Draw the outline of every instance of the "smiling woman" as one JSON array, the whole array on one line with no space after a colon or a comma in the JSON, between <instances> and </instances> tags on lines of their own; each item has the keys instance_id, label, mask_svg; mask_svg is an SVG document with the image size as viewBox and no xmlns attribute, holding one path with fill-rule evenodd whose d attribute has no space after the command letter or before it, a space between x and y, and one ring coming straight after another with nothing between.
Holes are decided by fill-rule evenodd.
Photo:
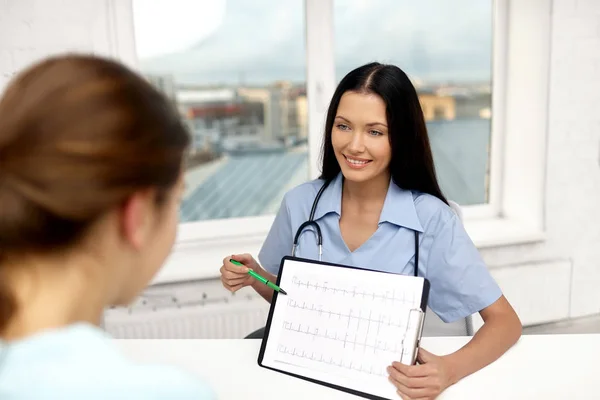
<instances>
[{"instance_id":1,"label":"smiling woman","mask_svg":"<svg viewBox=\"0 0 600 400\"><path fill-rule=\"evenodd\" d=\"M408 76L398 68L375 63L371 63L352 71L342 79L333 96L327 117L323 154L323 170L321 178L325 180L332 180L341 172L348 181L367 182L375 192L387 189L391 176L397 185L405 189L416 190L436 197L447 204L438 184L426 126L418 95ZM385 72L395 68L397 73Z\"/></svg>"},{"instance_id":2,"label":"smiling woman","mask_svg":"<svg viewBox=\"0 0 600 400\"><path fill-rule=\"evenodd\" d=\"M438 170L438 181L446 196L472 212L474 207L480 210L486 209L490 201L490 188L495 167L491 165L490 149L494 135L498 134L497 128L492 132L492 67L492 35L494 2L489 0L456 0L451 2L436 0L421 2L406 0L380 0L373 2L358 0L333 0L333 24L335 47L335 72L338 80L354 67L374 60L401 66L416 87L428 130L434 161ZM502 102L495 100L495 107Z\"/></svg>"},{"instance_id":3,"label":"smiling woman","mask_svg":"<svg viewBox=\"0 0 600 400\"><path fill-rule=\"evenodd\" d=\"M140 70L176 104L192 135L192 145L184 179L188 185L182 205L177 250L156 282L212 277L209 265L219 265L223 253L243 243L248 252L257 253L285 194L294 187L320 175L319 151L326 107L340 78L353 68L372 60L401 64L417 89L422 102L440 185L447 197L467 208L468 215L488 213L488 186L496 182L487 172L498 170L489 164L491 119L479 115L490 106L491 1L457 0L452 6L442 0L431 0L426 5L408 0L316 0L275 2L268 0L199 0L188 6L181 0L177 2L134 0L135 39ZM469 10L469 18L463 18L464 10Z\"/></svg>"},{"instance_id":4,"label":"smiling woman","mask_svg":"<svg viewBox=\"0 0 600 400\"><path fill-rule=\"evenodd\" d=\"M342 79L335 92L329 106L323 143L322 171L321 178L297 186L286 194L273 224L259 254L261 265L249 254L226 256L220 271L224 287L233 292L250 285L269 302L274 294L271 289L248 278L248 268L270 281L276 281L282 258L288 254L294 235L307 220L313 220L322 233L322 260L326 262L400 274L426 277L430 281L429 307L445 322L453 322L478 312L485 322L472 341L459 351L449 356L438 357L420 348L418 366L408 366L390 361L389 378L403 397L433 399L444 389L495 360L514 344L520 335L520 321L487 269L477 250L469 238L459 218L449 206L438 184L424 117L416 91L406 74L396 66L371 62L353 70ZM296 253L299 258L317 259L315 241L316 227L310 226L301 231ZM317 193L322 193L318 204L314 203ZM235 265L231 259L244 265Z\"/></svg>"},{"instance_id":5,"label":"smiling woman","mask_svg":"<svg viewBox=\"0 0 600 400\"><path fill-rule=\"evenodd\" d=\"M385 104L380 97L371 93L347 92L341 98L332 133L332 142L335 155L344 172L345 176L352 175L352 170L363 170L368 172L356 176L356 179L367 180L387 169L391 156L391 148L389 142L385 111ZM365 117L372 118L367 121ZM354 116L353 121L349 116Z\"/></svg>"}]
</instances>

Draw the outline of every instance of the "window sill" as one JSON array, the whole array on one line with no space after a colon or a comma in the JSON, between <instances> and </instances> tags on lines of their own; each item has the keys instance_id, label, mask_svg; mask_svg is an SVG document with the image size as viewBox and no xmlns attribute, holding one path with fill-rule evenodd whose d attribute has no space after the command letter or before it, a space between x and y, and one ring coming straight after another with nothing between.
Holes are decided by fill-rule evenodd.
<instances>
[{"instance_id":1,"label":"window sill","mask_svg":"<svg viewBox=\"0 0 600 400\"><path fill-rule=\"evenodd\" d=\"M545 234L543 230L538 227L532 226L520 221L513 219L495 217L491 218L470 220L465 221L465 229L478 249L533 243L540 242L545 240Z\"/></svg>"},{"instance_id":2,"label":"window sill","mask_svg":"<svg viewBox=\"0 0 600 400\"><path fill-rule=\"evenodd\" d=\"M236 225L236 221L222 221L214 226L214 230L203 228L204 234L196 236L196 240L191 236L196 228L183 226L176 246L162 269L153 280L152 284L160 284L194 280L213 279L220 277L219 269L222 264L223 258L229 254L238 253L249 253L256 257L270 226L269 222L273 218L265 217L258 220L252 231L247 224L239 224L240 228L235 236L218 235L228 230L222 224ZM479 219L470 219L465 222L465 228L478 249L533 243L545 240L545 234L541 229L527 225L519 221L502 218L483 218ZM209 237L206 232L212 232L213 236Z\"/></svg>"},{"instance_id":3,"label":"window sill","mask_svg":"<svg viewBox=\"0 0 600 400\"><path fill-rule=\"evenodd\" d=\"M261 232L250 234L198 240L194 241L188 240L184 242L177 243L162 269L153 280L152 284L159 284L195 280L214 279L220 276L219 270L225 257L232 254L249 253L256 257L259 251L267 231Z\"/></svg>"}]
</instances>

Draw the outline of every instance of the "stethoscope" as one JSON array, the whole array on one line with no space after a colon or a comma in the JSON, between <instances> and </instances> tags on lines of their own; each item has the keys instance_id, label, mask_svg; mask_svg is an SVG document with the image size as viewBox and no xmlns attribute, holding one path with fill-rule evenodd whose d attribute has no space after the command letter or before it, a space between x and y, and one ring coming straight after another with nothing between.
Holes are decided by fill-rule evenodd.
<instances>
[{"instance_id":1,"label":"stethoscope","mask_svg":"<svg viewBox=\"0 0 600 400\"><path fill-rule=\"evenodd\" d=\"M310 214L309 219L300 225L295 235L293 243L291 255L295 257L295 252L298 245L299 239L304 229L310 226L314 228L317 236L317 243L319 251L318 260L322 262L322 235L320 227L316 221L314 221L314 216L317 206L322 194L329 184L330 184L331 180L327 180L322 186L318 192L313 202ZM414 277L418 276L419 251L418 240L419 231L414 230L415 255L414 270Z\"/></svg>"}]
</instances>

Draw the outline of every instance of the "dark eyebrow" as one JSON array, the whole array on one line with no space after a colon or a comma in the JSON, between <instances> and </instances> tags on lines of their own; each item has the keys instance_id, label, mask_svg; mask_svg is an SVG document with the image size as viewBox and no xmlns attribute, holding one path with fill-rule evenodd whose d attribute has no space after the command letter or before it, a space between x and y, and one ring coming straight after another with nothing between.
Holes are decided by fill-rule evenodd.
<instances>
[{"instance_id":1,"label":"dark eyebrow","mask_svg":"<svg viewBox=\"0 0 600 400\"><path fill-rule=\"evenodd\" d=\"M375 122L373 123L369 123L365 125L370 126L372 126L379 125L385 128L387 128L387 125L383 124L384 123Z\"/></svg>"},{"instance_id":2,"label":"dark eyebrow","mask_svg":"<svg viewBox=\"0 0 600 400\"><path fill-rule=\"evenodd\" d=\"M351 123L350 121L342 116L338 115L336 115L336 119L341 119L349 123Z\"/></svg>"},{"instance_id":3,"label":"dark eyebrow","mask_svg":"<svg viewBox=\"0 0 600 400\"><path fill-rule=\"evenodd\" d=\"M369 123L365 125L368 126L372 126L379 125L387 129L387 125L379 122L372 122L374 123ZM342 116L338 115L337 114L336 119L341 119L349 123L352 123L348 119Z\"/></svg>"}]
</instances>

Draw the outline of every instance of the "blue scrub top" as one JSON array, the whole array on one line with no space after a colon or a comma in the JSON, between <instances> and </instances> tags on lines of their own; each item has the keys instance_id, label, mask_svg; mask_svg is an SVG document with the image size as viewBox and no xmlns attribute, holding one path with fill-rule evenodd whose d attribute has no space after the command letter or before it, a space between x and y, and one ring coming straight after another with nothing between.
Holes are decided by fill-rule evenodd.
<instances>
[{"instance_id":1,"label":"blue scrub top","mask_svg":"<svg viewBox=\"0 0 600 400\"><path fill-rule=\"evenodd\" d=\"M401 189L391 181L380 217L378 229L369 239L353 252L349 250L342 237L339 225L341 205L343 176L341 172L323 192L315 213L315 219L320 226L323 238L322 261L408 275L414 275L414 230L419 231L419 276L427 278L430 282L429 306L444 322L452 322L481 310L495 302L503 294L490 274L477 249L466 232L461 221L450 207L434 196ZM324 181L319 179L299 185L286 193L275 219L258 256L261 265L268 271L277 275L283 257L291 254L294 237L299 226L308 219L313 202ZM313 228L307 227L300 237L295 256L318 260L317 238Z\"/></svg>"},{"instance_id":2,"label":"blue scrub top","mask_svg":"<svg viewBox=\"0 0 600 400\"><path fill-rule=\"evenodd\" d=\"M65 327L46 330L16 341L6 342L0 340L0 400L100 400L125 399L164 400L214 400L218 396L206 383L187 371L167 365L140 362L128 359L111 337L98 328L87 323L76 323ZM197 362L211 362L199 353Z\"/></svg>"}]
</instances>

